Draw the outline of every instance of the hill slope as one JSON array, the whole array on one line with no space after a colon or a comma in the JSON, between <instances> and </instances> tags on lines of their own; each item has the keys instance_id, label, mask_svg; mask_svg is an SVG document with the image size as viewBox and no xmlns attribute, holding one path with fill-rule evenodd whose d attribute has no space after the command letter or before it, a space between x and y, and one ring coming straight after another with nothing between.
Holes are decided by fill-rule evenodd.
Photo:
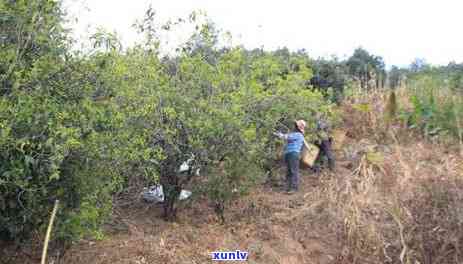
<instances>
[{"instance_id":1,"label":"hill slope","mask_svg":"<svg viewBox=\"0 0 463 264\"><path fill-rule=\"evenodd\" d=\"M383 129L384 137L372 132L372 124L350 107L345 107L345 125L348 137L342 149L336 152L337 162L335 171L318 174L302 171L300 192L292 195L285 194L279 186L264 185L254 190L252 194L234 203L226 212L227 224L220 225L206 200L184 205L177 223L168 223L161 220L161 207L137 201L115 208L113 222L107 226L108 237L101 241L83 241L61 254L51 254L57 263L211 263L211 252L219 250L240 250L249 252L248 263L404 263L408 260L423 263L458 263L463 260L462 252L463 238L463 164L457 150L441 144L428 142L412 133L392 128ZM36 263L38 257L29 257L19 261ZM387 129L396 131L388 136ZM283 167L279 174L283 178Z\"/></svg>"}]
</instances>

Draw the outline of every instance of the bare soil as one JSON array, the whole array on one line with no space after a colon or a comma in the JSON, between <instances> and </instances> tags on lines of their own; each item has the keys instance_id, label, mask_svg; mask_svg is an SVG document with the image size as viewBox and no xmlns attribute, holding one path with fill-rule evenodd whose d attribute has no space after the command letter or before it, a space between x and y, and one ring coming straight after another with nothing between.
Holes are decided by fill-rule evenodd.
<instances>
[{"instance_id":1,"label":"bare soil","mask_svg":"<svg viewBox=\"0 0 463 264\"><path fill-rule=\"evenodd\" d=\"M330 219L330 212L325 200L316 198L330 185L326 182L347 183L356 167L349 149L354 146L359 149L368 144L368 140L362 137L354 124L346 121L347 138L343 148L336 152L337 164L334 172L324 171L318 175L306 170L302 170L300 189L297 193L290 195L283 191L282 186L264 185L256 188L251 194L236 201L226 209L226 224L221 224L207 200L181 203L178 219L174 224L161 219L162 209L160 205L146 203L139 199L133 199L115 208L111 223L105 225L106 237L101 240L83 240L66 250L55 251L50 254L50 263L86 263L112 263L142 264L149 263L212 263L211 251L249 251L248 263L278 264L303 263L311 264L346 263L381 263L364 259L354 261L346 243L346 231L342 221ZM424 180L427 176L445 177L450 171L456 175L463 174L463 164L456 150L451 150L417 139L410 138L406 144L396 145L386 142L378 149L384 157L381 175L377 183L383 192L394 192L400 184L408 184L412 181ZM1 258L5 263L40 263L40 247L31 247L30 252L20 251L16 257L5 260ZM440 175L436 168L447 167ZM278 172L282 182L285 170ZM427 166L419 165L418 160Z\"/></svg>"},{"instance_id":2,"label":"bare soil","mask_svg":"<svg viewBox=\"0 0 463 264\"><path fill-rule=\"evenodd\" d=\"M332 175L324 174L315 175L305 172L302 177L301 187L298 193L290 195L282 191L282 187L263 186L247 197L234 203L227 211L225 225L220 224L213 211L205 201L189 205L183 205L177 223L168 223L161 219L162 207L155 205L148 205L141 200L128 207L117 209L113 226L107 226L110 235L102 241L83 241L66 252L61 263L202 263L211 263L211 252L220 250L229 251L240 250L249 252L248 263L321 263L335 263L340 251L336 235L328 233L328 229L322 225L315 227L310 219L305 219L307 211L321 210L316 202L307 199L308 194L312 189L317 187L320 177L332 177Z\"/></svg>"}]
</instances>

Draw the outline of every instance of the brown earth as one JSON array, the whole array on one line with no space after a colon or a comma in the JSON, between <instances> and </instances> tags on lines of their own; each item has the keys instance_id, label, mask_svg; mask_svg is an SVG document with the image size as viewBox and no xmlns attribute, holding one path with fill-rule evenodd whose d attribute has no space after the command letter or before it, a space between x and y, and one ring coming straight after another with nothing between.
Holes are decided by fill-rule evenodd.
<instances>
[{"instance_id":1,"label":"brown earth","mask_svg":"<svg viewBox=\"0 0 463 264\"><path fill-rule=\"evenodd\" d=\"M278 187L265 186L260 188L253 194L233 204L227 212L227 224L221 225L206 202L183 206L179 219L176 223L167 223L161 219L161 207L154 205L148 205L140 201L129 207L118 209L115 219L116 224L108 229L114 233L102 241L85 241L74 246L65 253L61 263L131 263L135 264L148 263L211 263L211 252L220 250L229 251L240 250L249 252L248 263L279 263L283 264L298 263L334 263L340 250L335 234L329 234L325 226L314 226L311 219L306 219L309 211L323 210L318 203L307 198L312 189L317 187L320 177L331 177L327 175L318 175L303 173L300 192L292 195L287 194Z\"/></svg>"},{"instance_id":2,"label":"brown earth","mask_svg":"<svg viewBox=\"0 0 463 264\"><path fill-rule=\"evenodd\" d=\"M113 220L106 227L106 238L100 241L83 240L64 252L50 254L50 263L101 263L129 263L133 264L154 263L212 263L211 251L231 251L240 250L249 252L248 263L279 263L283 264L298 263L310 263L317 264L338 263L340 248L336 234L330 234L328 226L315 224L320 219L309 219L311 215L322 209L321 204L309 199L309 195L324 177L334 177L335 174L315 174L304 171L301 177L300 192L290 195L284 192L280 186L262 186L250 195L234 203L226 212L227 223L221 225L206 200L182 205L178 221L172 224L161 220L162 209L160 205L148 204L140 200L114 210ZM38 247L37 254L22 254L15 263L40 263L40 257ZM337 174L343 174L338 169Z\"/></svg>"},{"instance_id":3,"label":"brown earth","mask_svg":"<svg viewBox=\"0 0 463 264\"><path fill-rule=\"evenodd\" d=\"M157 263L212 263L211 251L249 251L248 263L282 264L297 263L327 264L332 263L382 263L365 259L353 261L351 249L346 243L346 220L332 219L332 209L329 204L330 199L322 195L336 195L332 188L332 184L345 185L359 179L352 177L357 168L360 150L375 145L374 139L367 140L365 134L371 133L347 119L344 125L347 135L345 146L336 153L337 163L335 171L316 174L306 171L302 172L300 189L298 193L288 195L278 186L264 185L257 188L249 195L233 203L226 211L226 224L221 225L215 215L213 210L206 200L196 200L193 204L187 201L180 205L179 220L173 224L161 220L162 208L158 205L145 203L139 199L132 199L128 204L115 207L112 222L106 226L106 237L99 241L84 240L71 246L68 250L50 253L50 263L128 263L134 264ZM387 193L398 192L400 186L410 186L412 181L423 181L426 177L439 178L463 175L463 163L456 151L411 137L400 142L384 142L380 145L376 144L375 151L381 154L381 169L373 186L382 187L378 190L385 194L377 199L387 197ZM14 263L39 263L41 255L22 252ZM363 198L358 195L358 207L365 203L364 209L375 209ZM384 226L388 227L395 223L388 218ZM375 199L376 196L366 193L367 198ZM283 169L278 175L284 176ZM34 251L40 252L39 245ZM333 201L340 200L334 196ZM371 255L379 253L371 251Z\"/></svg>"}]
</instances>

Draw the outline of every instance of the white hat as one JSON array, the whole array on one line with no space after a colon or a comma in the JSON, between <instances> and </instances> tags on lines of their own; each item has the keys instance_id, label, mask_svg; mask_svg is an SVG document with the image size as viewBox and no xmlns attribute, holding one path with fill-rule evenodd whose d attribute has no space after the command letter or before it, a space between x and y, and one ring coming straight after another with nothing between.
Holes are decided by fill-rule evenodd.
<instances>
[{"instance_id":1,"label":"white hat","mask_svg":"<svg viewBox=\"0 0 463 264\"><path fill-rule=\"evenodd\" d=\"M304 133L305 128L306 126L306 122L303 120L297 120L296 122L295 120L296 126L300 131L300 132Z\"/></svg>"}]
</instances>

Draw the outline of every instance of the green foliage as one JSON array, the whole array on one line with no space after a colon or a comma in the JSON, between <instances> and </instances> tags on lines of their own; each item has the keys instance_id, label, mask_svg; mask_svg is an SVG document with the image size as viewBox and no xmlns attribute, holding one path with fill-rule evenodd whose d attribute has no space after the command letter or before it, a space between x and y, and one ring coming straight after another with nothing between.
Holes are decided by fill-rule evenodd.
<instances>
[{"instance_id":1,"label":"green foliage","mask_svg":"<svg viewBox=\"0 0 463 264\"><path fill-rule=\"evenodd\" d=\"M34 0L30 1L23 0L19 1L0 1L0 46L1 50L0 63L0 83L3 85L0 91L0 95L10 92L13 87L24 85L24 82L29 80L29 75L34 68L34 64L38 63L55 62L65 49L68 43L65 32L62 26L62 13L58 2L45 0Z\"/></svg>"},{"instance_id":2,"label":"green foliage","mask_svg":"<svg viewBox=\"0 0 463 264\"><path fill-rule=\"evenodd\" d=\"M56 227L57 237L67 241L89 236L103 238L100 227L111 214L113 196L135 182L160 183L165 191L164 213L167 219L175 219L177 202L181 189L194 182L196 190L211 200L219 217L225 222L226 206L235 198L247 193L253 185L272 175L280 144L272 135L277 130L288 132L297 118L308 121L307 140L315 139L315 116L320 113L334 123L339 120L339 115L320 92L309 90L307 83L316 73L331 83L349 81L347 71L367 88L369 80L384 81L384 64L381 58L359 48L346 62L320 60L312 61L305 52L291 52L285 48L270 52L261 49L247 50L241 47L219 48L221 32L209 19L200 24L199 13L159 26L154 22L155 12L149 9L144 20L136 26L147 39L132 48L123 49L116 35L99 29L92 37L93 48L89 54L71 53L66 29L62 27L62 13L59 2L48 0L0 1L0 194L0 239L26 240L32 233L43 231L55 198L61 200ZM455 64L443 69L417 66L408 76L408 85L412 95L413 110L402 110L401 116L407 119L411 127L417 127L429 135L445 133L461 135L463 104L458 94L461 89L461 66ZM188 42L176 47L176 55L161 57L162 34L183 23L193 23L195 30ZM186 173L179 173L179 165L190 159L190 170ZM364 113L370 112L370 104L357 104L355 108ZM392 119L395 113L394 106L389 113ZM373 164L379 157L369 157ZM202 173L195 173L199 167Z\"/></svg>"},{"instance_id":3,"label":"green foliage","mask_svg":"<svg viewBox=\"0 0 463 264\"><path fill-rule=\"evenodd\" d=\"M392 66L388 73L388 77L389 85L390 88L395 89L399 87L403 82L406 72L404 69L399 69L396 65Z\"/></svg>"},{"instance_id":4,"label":"green foliage","mask_svg":"<svg viewBox=\"0 0 463 264\"><path fill-rule=\"evenodd\" d=\"M117 164L124 162L123 156L117 156L117 140L125 135L116 129L121 128L119 115L114 105L101 105L94 100L95 95L108 92L101 85L104 81L104 72L90 60L83 58L74 58L64 49L67 45L65 30L61 26L61 11L58 3L54 1L10 1L1 3L2 28L2 46L0 58L8 60L1 64L0 77L3 83L0 101L0 227L0 235L2 239L12 239L21 240L44 226L55 198L62 201L58 221L60 238L77 238L97 230L103 218L109 214L108 206L111 202L111 194L121 186L122 180L117 169L126 168ZM95 56L94 62L98 63L101 57ZM70 220L74 224L63 224Z\"/></svg>"},{"instance_id":5,"label":"green foliage","mask_svg":"<svg viewBox=\"0 0 463 264\"><path fill-rule=\"evenodd\" d=\"M208 172L208 177L207 181L196 188L199 192L204 194L213 202L214 210L223 224L226 221L225 212L226 207L232 199L239 197L248 193L255 184L261 182L262 179L260 171L256 166L253 155L248 155L244 156L235 156L231 159L226 159L220 163L218 167L214 168Z\"/></svg>"},{"instance_id":6,"label":"green foliage","mask_svg":"<svg viewBox=\"0 0 463 264\"><path fill-rule=\"evenodd\" d=\"M338 104L341 103L345 94L344 90L347 85L349 80L348 69L345 61L339 61L338 57L333 57L329 60L325 59L320 59L314 60L312 64L314 69L314 75L315 77L311 79L311 83L314 88L323 88L325 97ZM325 88L330 87L327 89Z\"/></svg>"},{"instance_id":7,"label":"green foliage","mask_svg":"<svg viewBox=\"0 0 463 264\"><path fill-rule=\"evenodd\" d=\"M441 134L446 134L461 138L461 124L463 117L463 104L462 97L458 95L453 86L449 85L448 74L444 74L441 69L435 69L427 67L423 72L415 72L409 75L407 86L411 94L411 102L414 108L410 111L403 111L402 116L408 123L409 127L418 129L423 132L426 136L435 136Z\"/></svg>"},{"instance_id":8,"label":"green foliage","mask_svg":"<svg viewBox=\"0 0 463 264\"><path fill-rule=\"evenodd\" d=\"M316 112L321 112L332 118L336 115L320 93L305 89L305 83L313 76L310 61L305 53L293 53L283 50L273 52L249 51L239 47L218 48L219 32L210 21L198 26L191 39L178 49L178 55L159 59L159 30L170 30L171 26L155 27L153 10L149 11L140 28L146 35L147 41L132 48L123 50L116 36L100 30L92 36L95 48L88 55L69 52L66 30L61 27L62 14L58 1L1 1L0 18L2 38L0 54L0 76L3 85L0 100L0 235L2 239L24 239L34 232L43 231L55 198L62 202L57 219L57 237L64 240L78 239L87 236L102 238L100 228L111 212L113 196L134 182L162 183L166 194L165 215L169 220L176 217L175 203L182 188L196 178L201 183L199 189L216 204L216 212L222 216L230 200L245 193L254 184L258 183L275 159L276 143L271 132L292 126L295 119L306 119L311 126ZM179 165L192 157L191 169L186 175L178 172ZM201 168L201 175L194 174L197 168ZM197 19L190 17L190 23Z\"/></svg>"},{"instance_id":9,"label":"green foliage","mask_svg":"<svg viewBox=\"0 0 463 264\"><path fill-rule=\"evenodd\" d=\"M347 77L348 71L349 69L347 68L346 61L339 61L338 57L334 57L329 60L325 59L319 59L314 61L313 64L314 70L317 75L331 83L335 84L339 83L343 83Z\"/></svg>"},{"instance_id":10,"label":"green foliage","mask_svg":"<svg viewBox=\"0 0 463 264\"><path fill-rule=\"evenodd\" d=\"M360 83L362 89L367 89L371 88L370 81L375 81L376 87L383 87L385 79L385 64L382 57L371 54L363 48L357 48L352 56L347 60L346 64L349 70L349 73L357 79Z\"/></svg>"}]
</instances>

